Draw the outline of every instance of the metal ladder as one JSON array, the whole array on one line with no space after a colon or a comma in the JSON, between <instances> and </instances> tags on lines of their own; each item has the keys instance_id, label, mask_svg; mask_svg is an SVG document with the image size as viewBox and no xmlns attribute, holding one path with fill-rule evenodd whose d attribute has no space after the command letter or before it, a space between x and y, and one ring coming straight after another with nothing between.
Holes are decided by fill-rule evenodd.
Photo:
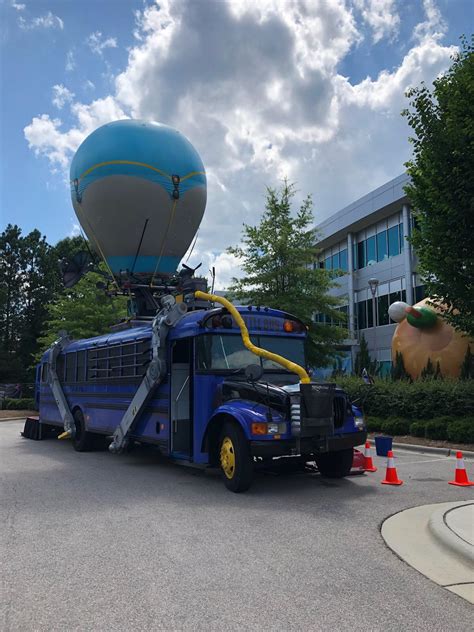
<instances>
[{"instance_id":1,"label":"metal ladder","mask_svg":"<svg viewBox=\"0 0 474 632\"><path fill-rule=\"evenodd\" d=\"M162 308L152 321L152 358L145 375L119 425L114 432L112 442L109 446L109 450L113 453L120 453L126 448L133 428L154 392L156 388L167 374L166 351L166 339L169 331L182 317L187 311L186 303L177 303L172 295L167 295L161 298Z\"/></svg>"},{"instance_id":2,"label":"metal ladder","mask_svg":"<svg viewBox=\"0 0 474 632\"><path fill-rule=\"evenodd\" d=\"M60 332L60 337L53 343L49 349L48 359L47 363L48 369L48 383L53 393L53 396L58 407L63 424L64 432L58 438L74 437L76 429L74 419L56 371L56 361L59 354L71 341L66 332Z\"/></svg>"}]
</instances>

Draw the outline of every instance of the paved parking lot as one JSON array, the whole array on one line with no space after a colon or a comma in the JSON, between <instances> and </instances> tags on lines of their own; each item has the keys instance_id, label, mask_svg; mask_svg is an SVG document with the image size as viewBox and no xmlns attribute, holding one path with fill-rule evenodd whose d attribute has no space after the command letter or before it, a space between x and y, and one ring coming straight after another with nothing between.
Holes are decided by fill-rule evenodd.
<instances>
[{"instance_id":1,"label":"paved parking lot","mask_svg":"<svg viewBox=\"0 0 474 632\"><path fill-rule=\"evenodd\" d=\"M104 452L76 453L67 441L31 441L20 438L21 422L0 423L2 598L2 630L365 630L468 630L472 624L472 605L428 580L395 556L386 546L379 532L384 518L403 509L422 504L472 499L474 488L456 488L447 484L454 472L455 458L399 452L396 461L403 487L380 486L386 460L375 457L379 472L338 481L322 479L318 474L259 474L250 492L236 496L225 489L215 472L205 472L169 463L150 450L138 450L120 458ZM474 478L474 464L467 460L468 471Z\"/></svg>"}]
</instances>

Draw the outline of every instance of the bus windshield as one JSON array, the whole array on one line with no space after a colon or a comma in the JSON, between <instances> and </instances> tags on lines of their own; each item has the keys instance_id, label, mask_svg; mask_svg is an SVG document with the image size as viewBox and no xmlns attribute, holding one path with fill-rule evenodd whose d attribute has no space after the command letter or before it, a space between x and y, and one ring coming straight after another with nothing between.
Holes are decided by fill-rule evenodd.
<instances>
[{"instance_id":1,"label":"bus windshield","mask_svg":"<svg viewBox=\"0 0 474 632\"><path fill-rule=\"evenodd\" d=\"M196 342L197 369L206 371L219 370L233 370L244 369L250 364L261 364L264 370L285 370L282 366L273 361L261 358L252 353L244 346L241 336L237 334L218 335L214 334L200 335ZM253 335L251 340L255 345L282 356L286 359L305 367L304 339L286 337Z\"/></svg>"}]
</instances>

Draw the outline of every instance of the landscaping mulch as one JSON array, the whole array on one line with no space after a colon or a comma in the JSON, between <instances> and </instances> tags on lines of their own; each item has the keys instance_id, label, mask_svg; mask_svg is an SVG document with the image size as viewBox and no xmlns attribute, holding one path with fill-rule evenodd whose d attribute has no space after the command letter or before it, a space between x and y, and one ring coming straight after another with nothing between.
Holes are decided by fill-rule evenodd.
<instances>
[{"instance_id":1,"label":"landscaping mulch","mask_svg":"<svg viewBox=\"0 0 474 632\"><path fill-rule=\"evenodd\" d=\"M0 410L0 421L7 419L20 419L18 420L24 419L29 416L38 416L38 411L24 410Z\"/></svg>"},{"instance_id":2,"label":"landscaping mulch","mask_svg":"<svg viewBox=\"0 0 474 632\"><path fill-rule=\"evenodd\" d=\"M453 443L448 441L438 440L434 440L406 435L402 436L393 436L393 443L403 443L415 445L444 448L455 450L459 450L474 451L474 444L468 443ZM380 435L380 433L369 433L369 438L374 439L375 435Z\"/></svg>"}]
</instances>

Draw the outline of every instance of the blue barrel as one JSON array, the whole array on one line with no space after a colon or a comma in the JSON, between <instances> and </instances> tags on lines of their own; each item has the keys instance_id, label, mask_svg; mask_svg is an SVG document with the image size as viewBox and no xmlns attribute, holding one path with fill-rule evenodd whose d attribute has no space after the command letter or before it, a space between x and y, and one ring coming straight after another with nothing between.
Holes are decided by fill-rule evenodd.
<instances>
[{"instance_id":1,"label":"blue barrel","mask_svg":"<svg viewBox=\"0 0 474 632\"><path fill-rule=\"evenodd\" d=\"M375 439L376 452L377 456L388 456L388 451L392 450L392 444L393 438L388 436L375 436L374 441Z\"/></svg>"}]
</instances>

